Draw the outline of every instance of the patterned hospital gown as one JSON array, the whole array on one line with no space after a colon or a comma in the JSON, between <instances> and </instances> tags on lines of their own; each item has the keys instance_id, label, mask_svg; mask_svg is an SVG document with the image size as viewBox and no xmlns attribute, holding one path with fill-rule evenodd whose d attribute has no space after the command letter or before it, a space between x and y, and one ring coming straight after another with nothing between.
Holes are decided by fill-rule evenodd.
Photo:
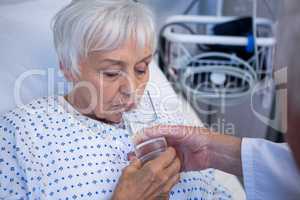
<instances>
[{"instance_id":1,"label":"patterned hospital gown","mask_svg":"<svg viewBox=\"0 0 300 200\"><path fill-rule=\"evenodd\" d=\"M2 116L0 123L0 199L8 200L27 199L33 200L40 199L48 200L57 199L71 200L75 199L100 200L110 199L124 167L128 166L127 154L133 150L133 144L126 129L99 122L84 116L77 112L61 97L45 97L34 101L29 104L11 111ZM179 200L192 199L232 199L228 191L216 182L213 169L199 172L182 173L180 181L172 190L170 194L170 199ZM171 117L158 112L158 124L183 124L182 120L178 115Z\"/></svg>"}]
</instances>

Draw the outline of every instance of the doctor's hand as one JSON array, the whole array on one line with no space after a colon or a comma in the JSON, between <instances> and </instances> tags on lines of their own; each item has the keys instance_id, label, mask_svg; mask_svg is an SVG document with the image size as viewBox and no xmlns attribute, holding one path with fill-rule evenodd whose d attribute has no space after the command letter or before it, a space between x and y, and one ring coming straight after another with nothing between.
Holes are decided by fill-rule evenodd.
<instances>
[{"instance_id":1,"label":"doctor's hand","mask_svg":"<svg viewBox=\"0 0 300 200\"><path fill-rule=\"evenodd\" d=\"M203 170L209 168L215 168L237 176L242 176L241 147L241 139L226 135L222 135L205 128L192 127L186 126L157 126L152 128L146 129L134 140L136 144L140 143L149 139L160 137L162 136L166 138L168 145L173 147L177 150L177 154L181 161L182 171L186 171Z\"/></svg>"},{"instance_id":2,"label":"doctor's hand","mask_svg":"<svg viewBox=\"0 0 300 200\"><path fill-rule=\"evenodd\" d=\"M175 150L173 148L169 147L165 152L155 159L148 162L143 165L142 166L141 161L136 159L132 161L130 165L124 169L114 193L112 200L158 200L165 200L169 199L169 193L172 188L179 180L180 164L180 160L177 158Z\"/></svg>"}]
</instances>

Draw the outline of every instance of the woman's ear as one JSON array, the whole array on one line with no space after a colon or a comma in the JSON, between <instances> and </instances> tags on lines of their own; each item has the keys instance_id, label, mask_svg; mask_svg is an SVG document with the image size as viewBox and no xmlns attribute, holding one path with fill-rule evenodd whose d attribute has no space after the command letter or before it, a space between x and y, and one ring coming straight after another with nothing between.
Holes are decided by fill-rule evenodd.
<instances>
[{"instance_id":1,"label":"woman's ear","mask_svg":"<svg viewBox=\"0 0 300 200\"><path fill-rule=\"evenodd\" d=\"M72 72L72 70L71 69L66 67L60 62L60 69L63 73L66 79L71 82L75 82L78 81L78 76Z\"/></svg>"}]
</instances>

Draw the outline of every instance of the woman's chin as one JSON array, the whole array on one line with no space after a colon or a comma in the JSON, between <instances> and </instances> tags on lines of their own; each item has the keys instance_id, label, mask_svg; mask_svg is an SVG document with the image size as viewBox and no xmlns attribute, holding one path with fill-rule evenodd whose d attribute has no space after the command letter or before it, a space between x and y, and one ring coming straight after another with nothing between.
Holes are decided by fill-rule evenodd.
<instances>
[{"instance_id":1,"label":"woman's chin","mask_svg":"<svg viewBox=\"0 0 300 200\"><path fill-rule=\"evenodd\" d=\"M120 123L122 120L122 113L115 113L111 115L106 118L106 120L110 121L112 123Z\"/></svg>"}]
</instances>

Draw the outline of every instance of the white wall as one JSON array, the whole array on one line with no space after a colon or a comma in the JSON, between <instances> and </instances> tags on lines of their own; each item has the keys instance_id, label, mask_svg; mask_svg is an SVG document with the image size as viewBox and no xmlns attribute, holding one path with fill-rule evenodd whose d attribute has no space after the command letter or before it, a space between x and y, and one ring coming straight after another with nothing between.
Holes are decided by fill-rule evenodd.
<instances>
[{"instance_id":1,"label":"white wall","mask_svg":"<svg viewBox=\"0 0 300 200\"><path fill-rule=\"evenodd\" d=\"M20 92L22 102L27 103L33 98L54 94L47 85L48 81L48 75L52 78L51 71L47 71L52 69L54 73L53 80L64 82L63 78L58 75L58 64L53 46L52 37L52 32L50 26L50 22L55 13L70 0L55 0L47 1L43 0L11 1L5 1L1 0L0 5L0 89L1 95L0 114L16 106L16 100L14 92L16 81L21 79L21 75L25 72L29 72L36 73L38 69L41 75L31 75L23 80L21 84Z\"/></svg>"}]
</instances>

